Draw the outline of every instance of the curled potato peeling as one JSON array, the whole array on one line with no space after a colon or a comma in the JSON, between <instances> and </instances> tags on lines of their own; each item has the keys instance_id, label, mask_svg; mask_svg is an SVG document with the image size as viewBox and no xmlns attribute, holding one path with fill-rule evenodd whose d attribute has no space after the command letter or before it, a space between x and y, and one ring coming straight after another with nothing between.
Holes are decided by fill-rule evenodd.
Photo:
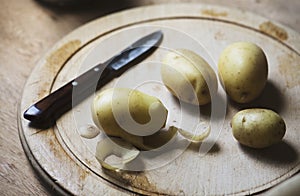
<instances>
[{"instance_id":1,"label":"curled potato peeling","mask_svg":"<svg viewBox=\"0 0 300 196\"><path fill-rule=\"evenodd\" d=\"M115 138L111 137L113 138L106 138L102 140L97 143L96 152L95 156L98 161L101 165L103 167L109 170L117 171L124 170L126 166L126 164L130 162L136 158L139 155L140 151L138 150L133 146L129 143L119 138ZM114 155L122 159L120 160L122 161L116 161L113 163L109 163L105 161L110 155Z\"/></svg>"},{"instance_id":2,"label":"curled potato peeling","mask_svg":"<svg viewBox=\"0 0 300 196\"><path fill-rule=\"evenodd\" d=\"M193 51L185 49L177 49L166 54L162 61L161 74L163 82L172 94L180 100L189 103L196 105L204 105L210 103L211 97L216 92L217 88L217 78L215 72L205 60Z\"/></svg>"},{"instance_id":3,"label":"curled potato peeling","mask_svg":"<svg viewBox=\"0 0 300 196\"><path fill-rule=\"evenodd\" d=\"M207 123L201 122L193 132L188 131L178 128L177 128L179 133L185 138L191 142L196 143L202 142L205 139L209 136L211 129L211 128Z\"/></svg>"}]
</instances>

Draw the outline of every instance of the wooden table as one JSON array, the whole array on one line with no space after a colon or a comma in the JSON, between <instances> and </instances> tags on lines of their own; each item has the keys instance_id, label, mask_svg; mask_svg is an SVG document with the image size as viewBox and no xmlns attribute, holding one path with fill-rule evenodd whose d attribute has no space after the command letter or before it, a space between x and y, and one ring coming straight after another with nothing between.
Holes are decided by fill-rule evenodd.
<instances>
[{"instance_id":1,"label":"wooden table","mask_svg":"<svg viewBox=\"0 0 300 196\"><path fill-rule=\"evenodd\" d=\"M200 2L196 0L142 0L138 1L130 0L116 1L118 0L105 1L75 8L49 7L32 0L0 0L1 4L0 19L0 36L1 40L0 49L0 88L1 92L0 99L1 104L0 109L1 112L0 121L1 126L0 131L0 195L51 195L52 191L38 176L31 167L23 151L19 138L17 120L18 108L25 82L39 59L58 41L65 35L77 27L89 21L116 11L139 6L162 3L195 2ZM296 0L259 0L239 1L231 0L224 2L216 0L204 0L200 3L219 4L251 11L287 26L300 33L300 1Z\"/></svg>"}]
</instances>

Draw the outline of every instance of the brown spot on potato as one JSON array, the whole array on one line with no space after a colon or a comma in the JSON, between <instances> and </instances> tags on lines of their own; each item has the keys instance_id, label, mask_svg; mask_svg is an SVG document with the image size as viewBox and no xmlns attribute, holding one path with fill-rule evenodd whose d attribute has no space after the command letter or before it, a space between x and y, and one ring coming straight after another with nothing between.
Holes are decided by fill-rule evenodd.
<instances>
[{"instance_id":1,"label":"brown spot on potato","mask_svg":"<svg viewBox=\"0 0 300 196\"><path fill-rule=\"evenodd\" d=\"M216 11L212 9L204 9L206 10L202 10L201 14L202 12L202 14L214 17L224 17L228 15L228 13L224 11L222 12Z\"/></svg>"},{"instance_id":2,"label":"brown spot on potato","mask_svg":"<svg viewBox=\"0 0 300 196\"><path fill-rule=\"evenodd\" d=\"M259 27L260 31L271 36L280 40L283 41L288 39L288 33L283 28L276 25L269 21L268 21L266 22L265 22L259 25Z\"/></svg>"},{"instance_id":3,"label":"brown spot on potato","mask_svg":"<svg viewBox=\"0 0 300 196\"><path fill-rule=\"evenodd\" d=\"M242 123L246 122L246 118L244 116L242 119Z\"/></svg>"}]
</instances>

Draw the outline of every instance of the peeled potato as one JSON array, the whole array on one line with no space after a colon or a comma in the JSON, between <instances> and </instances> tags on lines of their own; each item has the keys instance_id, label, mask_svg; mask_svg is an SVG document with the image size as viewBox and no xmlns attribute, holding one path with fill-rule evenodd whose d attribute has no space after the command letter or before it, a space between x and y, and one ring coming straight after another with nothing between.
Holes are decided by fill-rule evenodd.
<instances>
[{"instance_id":1,"label":"peeled potato","mask_svg":"<svg viewBox=\"0 0 300 196\"><path fill-rule=\"evenodd\" d=\"M268 72L268 65L266 57L264 51L258 46L252 43L248 42L238 42L230 45L221 53L218 64L218 72L222 83L224 87L226 92L231 99L239 103L246 103L250 102L259 96L264 88L267 80Z\"/></svg>"},{"instance_id":2,"label":"peeled potato","mask_svg":"<svg viewBox=\"0 0 300 196\"><path fill-rule=\"evenodd\" d=\"M239 112L233 117L231 123L233 136L242 144L249 147L256 148L264 148L272 145L281 141L286 131L286 126L284 120L275 112L268 109L264 109L255 108L251 109L246 109Z\"/></svg>"},{"instance_id":3,"label":"peeled potato","mask_svg":"<svg viewBox=\"0 0 300 196\"><path fill-rule=\"evenodd\" d=\"M197 105L204 105L210 103L212 95L216 92L217 88L217 79L216 75L213 70L210 66L204 59L194 52L190 50L184 49L176 49L178 50L168 52L163 59L163 64L161 68L161 72L162 80L165 85L175 97L185 102Z\"/></svg>"},{"instance_id":4,"label":"peeled potato","mask_svg":"<svg viewBox=\"0 0 300 196\"><path fill-rule=\"evenodd\" d=\"M139 91L125 88L113 88L111 89L107 89L95 96L92 106L92 112L93 120L98 127L104 131L107 135L112 136L120 137L138 147L144 149L145 147L143 143L143 136L151 135L158 131L163 127L164 127L167 119L168 112L167 110L158 98L146 94Z\"/></svg>"}]
</instances>

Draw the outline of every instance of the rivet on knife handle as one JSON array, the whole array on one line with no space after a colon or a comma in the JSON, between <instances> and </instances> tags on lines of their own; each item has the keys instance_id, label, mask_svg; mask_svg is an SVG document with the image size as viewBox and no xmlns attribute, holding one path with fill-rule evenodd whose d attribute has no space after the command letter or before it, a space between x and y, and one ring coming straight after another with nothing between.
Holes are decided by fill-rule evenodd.
<instances>
[{"instance_id":1,"label":"rivet on knife handle","mask_svg":"<svg viewBox=\"0 0 300 196\"><path fill-rule=\"evenodd\" d=\"M107 62L98 65L94 67L47 96L28 108L23 114L24 118L30 121L30 126L44 129L53 126L56 120L62 115L94 92L95 90L100 88L114 78L120 75L129 68L142 60L154 50L161 41L163 36L161 31L157 31L140 39L122 51L122 52L111 58ZM78 88L80 92L76 92L76 95L81 95L75 99L72 99L74 88Z\"/></svg>"}]
</instances>

